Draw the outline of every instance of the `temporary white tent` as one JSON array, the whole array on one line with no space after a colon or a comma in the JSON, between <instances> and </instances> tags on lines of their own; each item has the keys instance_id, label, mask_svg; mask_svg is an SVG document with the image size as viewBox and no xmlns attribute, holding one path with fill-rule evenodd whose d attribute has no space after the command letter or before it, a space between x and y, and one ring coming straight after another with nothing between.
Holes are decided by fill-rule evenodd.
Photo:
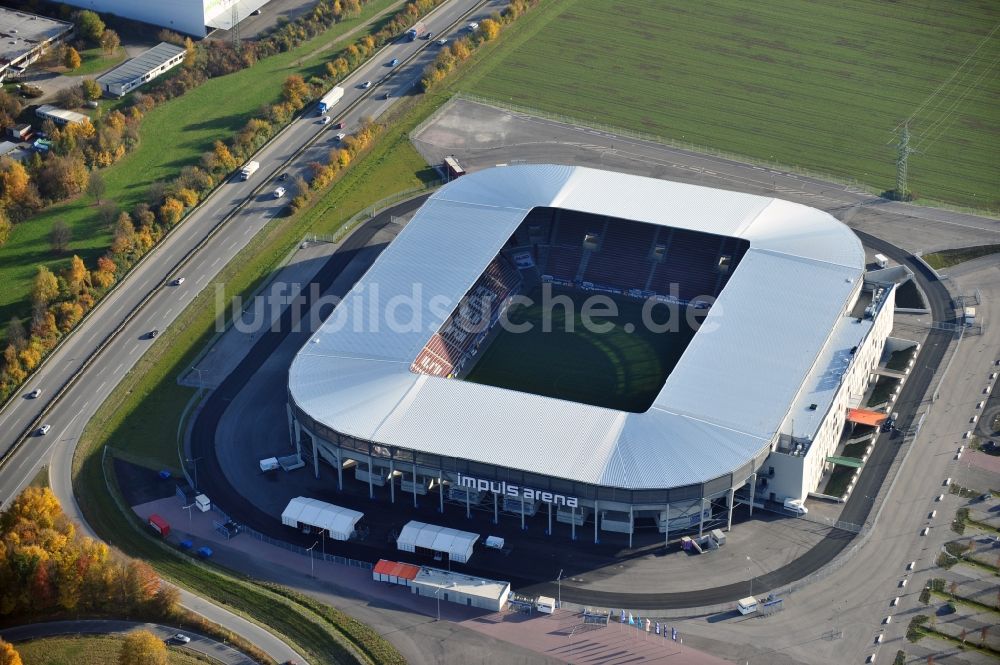
<instances>
[{"instance_id":1,"label":"temporary white tent","mask_svg":"<svg viewBox=\"0 0 1000 665\"><path fill-rule=\"evenodd\" d=\"M282 514L282 524L297 528L303 524L326 530L331 538L338 540L348 540L353 532L357 522L363 517L363 513L306 497L296 497L290 501Z\"/></svg>"},{"instance_id":2,"label":"temporary white tent","mask_svg":"<svg viewBox=\"0 0 1000 665\"><path fill-rule=\"evenodd\" d=\"M449 554L449 560L465 564L472 556L474 544L479 538L478 534L410 520L403 528L397 540L397 548L402 551L415 552L417 547Z\"/></svg>"}]
</instances>

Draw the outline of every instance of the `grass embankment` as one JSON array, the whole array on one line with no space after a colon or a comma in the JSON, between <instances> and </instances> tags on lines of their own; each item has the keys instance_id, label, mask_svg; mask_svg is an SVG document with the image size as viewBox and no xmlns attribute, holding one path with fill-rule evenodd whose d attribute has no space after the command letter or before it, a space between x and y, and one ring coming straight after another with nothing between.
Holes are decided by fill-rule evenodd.
<instances>
[{"instance_id":1,"label":"grass embankment","mask_svg":"<svg viewBox=\"0 0 1000 665\"><path fill-rule=\"evenodd\" d=\"M870 396L867 402L867 406L874 407L888 403L893 391L899 383L899 379L892 377L882 376L878 378Z\"/></svg>"},{"instance_id":2,"label":"grass embankment","mask_svg":"<svg viewBox=\"0 0 1000 665\"><path fill-rule=\"evenodd\" d=\"M1000 244L987 245L940 251L927 254L922 257L930 266L936 270L947 268L961 263L1000 252Z\"/></svg>"},{"instance_id":3,"label":"grass embankment","mask_svg":"<svg viewBox=\"0 0 1000 665\"><path fill-rule=\"evenodd\" d=\"M103 636L59 637L45 638L16 644L16 648L20 654L24 665L106 665L117 662L123 638L119 636L105 635ZM168 665L204 665L215 661L175 647L168 647Z\"/></svg>"},{"instance_id":4,"label":"grass embankment","mask_svg":"<svg viewBox=\"0 0 1000 665\"><path fill-rule=\"evenodd\" d=\"M120 47L111 55L106 54L102 48L94 47L80 52L82 66L74 70L62 70L61 73L68 76L74 76L95 77L103 73L107 70L123 62L128 57L125 49Z\"/></svg>"},{"instance_id":5,"label":"grass embankment","mask_svg":"<svg viewBox=\"0 0 1000 665\"><path fill-rule=\"evenodd\" d=\"M282 595L212 566L198 565L147 536L138 523L106 488L100 454L107 443L126 450L132 458L147 458L152 466L177 466L176 434L181 412L194 391L177 386L176 380L214 333L215 309L215 283L224 284L227 300L236 294L251 294L306 233L328 234L334 232L357 211L391 193L419 186L431 176L424 162L408 142L408 132L442 100L427 100L389 128L369 154L359 159L340 181L318 199L314 208L302 214L273 220L181 315L107 399L82 435L75 460L74 482L82 510L97 533L127 553L147 560L164 576L260 621L288 638L314 662L331 663L352 662L343 645L349 643L367 651L375 662L395 662L392 657L376 657L372 652L387 645L371 646L375 638L354 624L292 596Z\"/></svg>"},{"instance_id":6,"label":"grass embankment","mask_svg":"<svg viewBox=\"0 0 1000 665\"><path fill-rule=\"evenodd\" d=\"M1000 208L1000 160L1000 120L994 110L1000 102L1000 80L988 74L999 49L993 38L963 64L1000 20L1000 3L928 4L920 0L907 0L890 4L869 0L817 5L786 0L748 5L740 0L723 0L666 6L658 0L564 0L537 8L488 64L461 85L470 92L588 121L616 126L864 182L879 191L894 187L895 127L910 116L911 146L919 151L909 157L910 188L920 197L993 210ZM939 94L928 105L921 106L941 86Z\"/></svg>"},{"instance_id":7,"label":"grass embankment","mask_svg":"<svg viewBox=\"0 0 1000 665\"><path fill-rule=\"evenodd\" d=\"M841 465L836 465L831 473L823 490L823 494L835 497L841 497L845 492L856 469L852 467Z\"/></svg>"},{"instance_id":8,"label":"grass embankment","mask_svg":"<svg viewBox=\"0 0 1000 665\"><path fill-rule=\"evenodd\" d=\"M142 120L140 144L119 162L101 171L108 189L101 200L109 200L128 210L145 200L151 183L173 179L184 166L197 164L202 153L211 149L214 141L231 138L263 105L280 99L282 83L287 76L297 72L307 78L320 71L334 51L330 47L348 32L357 28L399 0L372 0L358 18L339 22L329 30L291 50L260 61L252 67L229 75L212 79L182 96L158 105ZM53 206L30 219L16 225L8 242L0 251L0 334L11 316L30 317L29 293L38 265L44 265L55 271L73 254L79 254L90 268L110 245L113 229L101 222L95 200L87 194ZM69 251L63 258L50 253L48 236L57 219L71 227L73 237ZM362 28L360 34L374 33L382 26L381 18Z\"/></svg>"}]
</instances>

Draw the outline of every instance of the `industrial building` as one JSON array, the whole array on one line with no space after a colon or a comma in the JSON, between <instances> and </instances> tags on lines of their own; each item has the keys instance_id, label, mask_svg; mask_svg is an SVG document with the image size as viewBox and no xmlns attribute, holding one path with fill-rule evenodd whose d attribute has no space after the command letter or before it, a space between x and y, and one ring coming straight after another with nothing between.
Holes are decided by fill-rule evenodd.
<instances>
[{"instance_id":1,"label":"industrial building","mask_svg":"<svg viewBox=\"0 0 1000 665\"><path fill-rule=\"evenodd\" d=\"M48 49L64 40L73 30L74 24L0 6L0 83L9 77L22 74L27 66L34 62Z\"/></svg>"},{"instance_id":2,"label":"industrial building","mask_svg":"<svg viewBox=\"0 0 1000 665\"><path fill-rule=\"evenodd\" d=\"M875 415L857 410L880 360L893 320L895 285L866 272L864 247L848 227L822 211L778 199L577 167L550 165L521 165L483 170L452 181L432 195L298 353L289 370L288 407L290 434L318 477L321 460L336 469L338 489L367 487L368 496L395 504L430 497L441 512L483 510L525 523L537 514L553 534L553 520L573 538L617 531L631 539L638 521L657 526L664 539L681 532L731 528L733 506L801 500L814 491L855 414L865 423ZM487 353L505 309L532 282L702 310L704 320L646 407L629 411L463 379ZM391 326L378 316L417 285L424 296L413 303L415 326ZM477 293L488 303L474 312L485 325L473 335L453 326L462 307ZM699 305L695 294L712 294L712 304Z\"/></svg>"},{"instance_id":3,"label":"industrial building","mask_svg":"<svg viewBox=\"0 0 1000 665\"><path fill-rule=\"evenodd\" d=\"M105 96L120 97L132 91L182 63L185 57L186 51L183 47L164 42L157 45L100 76L96 80Z\"/></svg>"},{"instance_id":4,"label":"industrial building","mask_svg":"<svg viewBox=\"0 0 1000 665\"><path fill-rule=\"evenodd\" d=\"M232 27L234 18L241 21L266 4L269 0L171 0L167 2L160 0L66 0L66 4L102 13L106 13L167 28L176 32L201 38L213 29L228 29Z\"/></svg>"}]
</instances>

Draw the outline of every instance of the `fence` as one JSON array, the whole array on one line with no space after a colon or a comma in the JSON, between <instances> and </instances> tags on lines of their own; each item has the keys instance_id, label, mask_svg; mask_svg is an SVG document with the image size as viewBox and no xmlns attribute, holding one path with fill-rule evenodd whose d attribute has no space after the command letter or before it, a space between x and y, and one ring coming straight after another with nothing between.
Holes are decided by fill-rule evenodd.
<instances>
[{"instance_id":1,"label":"fence","mask_svg":"<svg viewBox=\"0 0 1000 665\"><path fill-rule=\"evenodd\" d=\"M243 524L239 525L240 532L264 543L282 548L306 557L311 557L320 561L326 561L341 565L367 570L371 570L373 566L372 562L353 559L346 557L320 552L289 543L283 540L271 537ZM213 503L212 510L220 515L223 522L232 522L228 515L221 509Z\"/></svg>"},{"instance_id":2,"label":"fence","mask_svg":"<svg viewBox=\"0 0 1000 665\"><path fill-rule=\"evenodd\" d=\"M362 223L375 217L382 211L391 206L433 191L444 184L444 180L435 180L418 187L403 190L379 200L354 215L341 226L336 233L323 235L317 234L312 234L306 237L304 241L336 243L340 242L352 231Z\"/></svg>"}]
</instances>

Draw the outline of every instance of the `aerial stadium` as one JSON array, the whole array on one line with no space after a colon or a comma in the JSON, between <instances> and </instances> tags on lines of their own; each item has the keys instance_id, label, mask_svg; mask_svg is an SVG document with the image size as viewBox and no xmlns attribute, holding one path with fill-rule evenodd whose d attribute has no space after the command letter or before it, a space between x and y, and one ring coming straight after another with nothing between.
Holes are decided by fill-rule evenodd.
<instances>
[{"instance_id":1,"label":"aerial stadium","mask_svg":"<svg viewBox=\"0 0 1000 665\"><path fill-rule=\"evenodd\" d=\"M431 501L443 512L491 511L494 519L541 520L577 539L609 532L631 535L639 528L657 528L664 538L687 531L731 527L734 505L762 506L803 499L814 490L856 412L870 421L873 414L858 409L892 326L895 286L866 271L864 249L850 229L824 212L783 200L579 167L552 165L519 165L486 169L457 178L430 197L298 353L289 369L288 414L292 440L319 478L321 462L336 469L338 491L360 491L391 504Z\"/></svg>"}]
</instances>

